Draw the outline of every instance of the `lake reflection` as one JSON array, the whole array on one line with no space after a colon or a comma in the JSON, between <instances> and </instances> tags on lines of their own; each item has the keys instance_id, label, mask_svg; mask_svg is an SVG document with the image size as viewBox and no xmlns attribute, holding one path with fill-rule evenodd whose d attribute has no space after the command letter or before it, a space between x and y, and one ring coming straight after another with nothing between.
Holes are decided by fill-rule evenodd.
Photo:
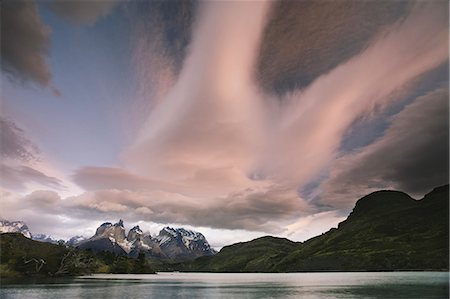
<instances>
[{"instance_id":1,"label":"lake reflection","mask_svg":"<svg viewBox=\"0 0 450 299\"><path fill-rule=\"evenodd\" d=\"M109 298L258 298L448 298L449 286L449 272L388 272L366 273L346 273L288 273L265 274L259 273L246 274L176 273L159 273L155 275L97 275L81 277L72 280L30 284L16 283L6 284L2 281L1 298Z\"/></svg>"}]
</instances>

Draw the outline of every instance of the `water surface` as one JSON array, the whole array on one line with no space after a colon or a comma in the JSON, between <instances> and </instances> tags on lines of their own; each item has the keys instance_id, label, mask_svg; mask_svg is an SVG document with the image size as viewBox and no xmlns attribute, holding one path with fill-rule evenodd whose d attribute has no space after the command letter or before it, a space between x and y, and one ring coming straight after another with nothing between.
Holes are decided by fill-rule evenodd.
<instances>
[{"instance_id":1,"label":"water surface","mask_svg":"<svg viewBox=\"0 0 450 299\"><path fill-rule=\"evenodd\" d=\"M226 273L159 273L155 275L112 274L85 276L63 281L50 281L32 284L28 283L2 283L0 298L93 298L97 299L126 298L384 298L449 298L449 272L439 272L336 272L334 273L278 273L274 274L256 273L240 274Z\"/></svg>"}]
</instances>

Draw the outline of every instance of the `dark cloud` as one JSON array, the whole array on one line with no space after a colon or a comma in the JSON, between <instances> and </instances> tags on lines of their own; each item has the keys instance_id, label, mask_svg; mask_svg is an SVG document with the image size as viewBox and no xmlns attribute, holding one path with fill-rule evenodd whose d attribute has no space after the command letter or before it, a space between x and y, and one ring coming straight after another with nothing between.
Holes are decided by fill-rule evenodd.
<instances>
[{"instance_id":1,"label":"dark cloud","mask_svg":"<svg viewBox=\"0 0 450 299\"><path fill-rule=\"evenodd\" d=\"M25 81L30 80L43 86L47 86L51 79L51 74L49 66L45 63L45 58L48 53L50 46L50 28L43 24L39 16L37 6L34 1L12 0L6 0L1 3L0 21L1 23L1 67L9 77Z\"/></svg>"},{"instance_id":2,"label":"dark cloud","mask_svg":"<svg viewBox=\"0 0 450 299\"><path fill-rule=\"evenodd\" d=\"M188 47L192 38L192 32L197 10L198 4L196 0L180 0L166 1L159 0L155 1L145 1L137 2L133 7L136 11L138 26L142 26L139 31L140 35L139 38L145 38L147 43L153 43L156 41L161 41L160 49L164 54L170 57L176 72L180 72L184 60L188 51ZM155 48L150 46L149 48Z\"/></svg>"},{"instance_id":3,"label":"dark cloud","mask_svg":"<svg viewBox=\"0 0 450 299\"><path fill-rule=\"evenodd\" d=\"M37 160L38 149L36 145L35 145L29 140L26 137L23 130L17 126L14 122L0 117L0 154L3 159L9 159L25 161Z\"/></svg>"},{"instance_id":4,"label":"dark cloud","mask_svg":"<svg viewBox=\"0 0 450 299\"><path fill-rule=\"evenodd\" d=\"M4 164L0 164L0 185L5 188L12 190L21 191L25 190L28 183L36 183L48 187L57 189L62 190L66 188L63 184L62 181L57 178L48 176L42 172L35 169L31 167L25 166L11 166Z\"/></svg>"},{"instance_id":5,"label":"dark cloud","mask_svg":"<svg viewBox=\"0 0 450 299\"><path fill-rule=\"evenodd\" d=\"M329 179L322 184L323 193L320 197L322 202L338 207L349 207L360 197L372 191L381 189L390 188L398 189L419 197L437 186L449 183L449 125L448 121L449 109L448 99L449 95L447 88L440 88L418 98L399 113L393 117L391 124L383 136L373 143L351 154L346 155L336 161L331 171Z\"/></svg>"},{"instance_id":6,"label":"dark cloud","mask_svg":"<svg viewBox=\"0 0 450 299\"><path fill-rule=\"evenodd\" d=\"M81 0L56 0L48 3L48 7L55 13L59 16L72 22L78 24L87 24L92 25L99 19L109 14L113 9L116 5L118 1L112 0L91 1Z\"/></svg>"},{"instance_id":7,"label":"dark cloud","mask_svg":"<svg viewBox=\"0 0 450 299\"><path fill-rule=\"evenodd\" d=\"M266 91L281 93L308 86L315 78L326 73L337 66L365 49L374 35L381 31L386 30L388 26L406 14L412 2L406 1L366 1L342 0L340 1L279 1L275 3L263 37L257 70L260 83Z\"/></svg>"},{"instance_id":8,"label":"dark cloud","mask_svg":"<svg viewBox=\"0 0 450 299\"><path fill-rule=\"evenodd\" d=\"M51 205L51 210L56 213L65 215L71 218L83 217L85 219L123 218L129 221L149 221L163 224L174 223L215 228L238 229L279 233L284 230L280 227L279 221L291 221L296 219L301 215L306 215L310 210L306 203L298 198L297 194L291 190L275 186L270 189L262 191L248 190L210 201L186 197L180 194L158 191L142 192L112 189L91 191L60 201L57 193L52 191L44 192L34 192L28 197L35 205L36 210L42 209L43 214Z\"/></svg>"}]
</instances>

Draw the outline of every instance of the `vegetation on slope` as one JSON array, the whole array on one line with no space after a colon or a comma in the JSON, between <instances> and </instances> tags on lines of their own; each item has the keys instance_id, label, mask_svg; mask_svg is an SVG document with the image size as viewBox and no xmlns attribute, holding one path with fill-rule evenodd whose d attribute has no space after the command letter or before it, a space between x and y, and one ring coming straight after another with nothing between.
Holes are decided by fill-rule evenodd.
<instances>
[{"instance_id":1,"label":"vegetation on slope","mask_svg":"<svg viewBox=\"0 0 450 299\"><path fill-rule=\"evenodd\" d=\"M247 242L238 243L222 248L219 254L213 257L201 257L196 259L194 263L186 263L181 265L181 269L185 271L201 271L224 272L271 272L275 263L294 249L297 243L284 238L279 238L266 236Z\"/></svg>"},{"instance_id":2,"label":"vegetation on slope","mask_svg":"<svg viewBox=\"0 0 450 299\"><path fill-rule=\"evenodd\" d=\"M392 191L381 191L370 194L360 199L347 219L326 233L308 240L303 243L295 243L285 239L282 242L275 238L270 242L263 238L244 243L240 243L223 248L216 256L198 259L189 264L182 265L181 269L188 271L235 272L287 272L310 271L373 271L406 270L449 270L449 190L448 185L434 189L421 200L414 200L405 193ZM279 242L286 245L281 247Z\"/></svg>"},{"instance_id":3,"label":"vegetation on slope","mask_svg":"<svg viewBox=\"0 0 450 299\"><path fill-rule=\"evenodd\" d=\"M55 277L81 275L95 273L154 273L142 254L137 259L133 259L107 252L95 253L88 250L86 251L73 248L68 248L63 245L59 245L31 240L18 233L6 233L0 235L0 278L16 278L24 276L31 277L29 276Z\"/></svg>"}]
</instances>

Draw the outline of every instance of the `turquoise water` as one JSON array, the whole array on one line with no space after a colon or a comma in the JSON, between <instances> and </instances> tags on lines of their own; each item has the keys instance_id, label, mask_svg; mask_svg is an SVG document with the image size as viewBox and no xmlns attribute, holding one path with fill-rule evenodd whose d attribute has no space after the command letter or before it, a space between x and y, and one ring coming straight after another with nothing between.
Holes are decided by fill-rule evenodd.
<instances>
[{"instance_id":1,"label":"turquoise water","mask_svg":"<svg viewBox=\"0 0 450 299\"><path fill-rule=\"evenodd\" d=\"M384 298L449 298L449 272L409 272L343 273L284 273L269 274L255 273L247 274L175 273L159 273L155 275L111 274L79 277L72 280L30 284L18 283L2 284L0 298L91 298L99 299L124 298Z\"/></svg>"}]
</instances>

